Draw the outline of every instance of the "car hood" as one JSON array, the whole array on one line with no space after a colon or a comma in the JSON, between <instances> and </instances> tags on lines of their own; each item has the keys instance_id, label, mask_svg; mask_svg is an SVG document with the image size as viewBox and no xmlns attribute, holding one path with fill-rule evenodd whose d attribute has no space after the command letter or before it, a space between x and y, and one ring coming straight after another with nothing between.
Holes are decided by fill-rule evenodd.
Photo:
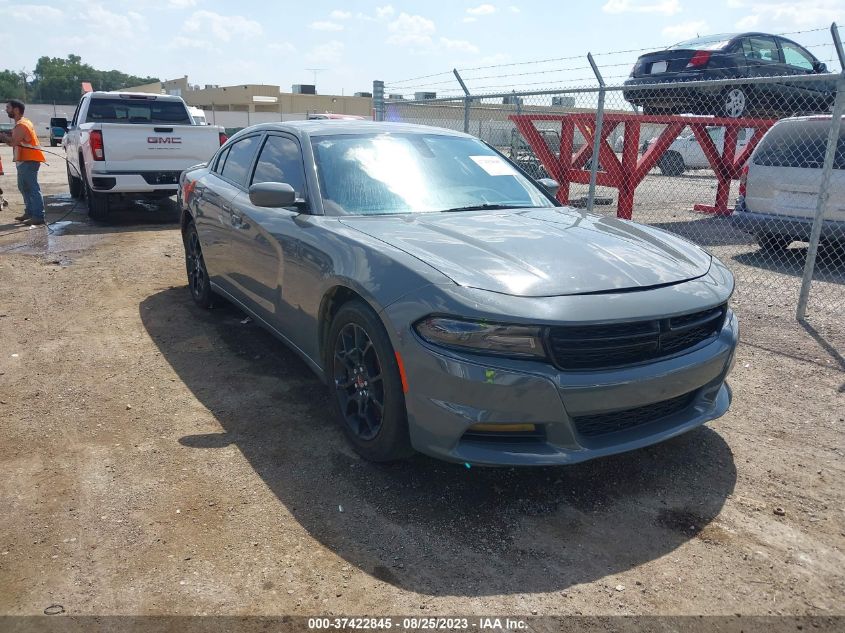
<instances>
[{"instance_id":1,"label":"car hood","mask_svg":"<svg viewBox=\"0 0 845 633\"><path fill-rule=\"evenodd\" d=\"M630 222L564 208L420 214L373 217L343 217L343 224L404 251L430 265L460 285L504 294L531 297L625 291L677 283L707 274L711 261L710 255L689 242L660 230Z\"/></svg>"}]
</instances>

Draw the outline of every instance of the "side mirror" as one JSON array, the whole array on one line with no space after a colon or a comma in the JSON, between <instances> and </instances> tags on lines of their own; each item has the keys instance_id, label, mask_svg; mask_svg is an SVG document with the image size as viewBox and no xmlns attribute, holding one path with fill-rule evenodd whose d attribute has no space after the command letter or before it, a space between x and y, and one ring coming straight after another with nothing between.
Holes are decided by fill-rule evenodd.
<instances>
[{"instance_id":1,"label":"side mirror","mask_svg":"<svg viewBox=\"0 0 845 633\"><path fill-rule=\"evenodd\" d=\"M287 183L265 182L252 185L249 190L249 197L252 204L258 207L274 208L289 207L294 206L296 202L296 194L293 188Z\"/></svg>"},{"instance_id":2,"label":"side mirror","mask_svg":"<svg viewBox=\"0 0 845 633\"><path fill-rule=\"evenodd\" d=\"M557 192L560 188L560 184L556 180L549 178L543 178L536 181L547 190L552 196L556 196Z\"/></svg>"},{"instance_id":3,"label":"side mirror","mask_svg":"<svg viewBox=\"0 0 845 633\"><path fill-rule=\"evenodd\" d=\"M827 73L828 71L826 64L820 61L815 61L813 64L813 71L818 74Z\"/></svg>"}]
</instances>

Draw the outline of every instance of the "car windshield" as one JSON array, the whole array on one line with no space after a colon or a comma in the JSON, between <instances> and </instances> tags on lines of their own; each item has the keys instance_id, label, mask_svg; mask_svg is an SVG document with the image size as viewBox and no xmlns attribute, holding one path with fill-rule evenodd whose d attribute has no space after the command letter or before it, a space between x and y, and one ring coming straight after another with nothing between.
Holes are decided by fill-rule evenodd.
<instances>
[{"instance_id":1,"label":"car windshield","mask_svg":"<svg viewBox=\"0 0 845 633\"><path fill-rule=\"evenodd\" d=\"M668 47L668 50L678 49L695 50L717 50L725 47L734 35L728 34L720 34L692 39L681 42Z\"/></svg>"},{"instance_id":2,"label":"car windshield","mask_svg":"<svg viewBox=\"0 0 845 633\"><path fill-rule=\"evenodd\" d=\"M145 98L96 98L91 101L87 118L89 122L146 124L155 123L178 124L192 124L187 110L181 101L151 99Z\"/></svg>"},{"instance_id":3,"label":"car windshield","mask_svg":"<svg viewBox=\"0 0 845 633\"><path fill-rule=\"evenodd\" d=\"M372 133L363 134L316 136L311 139L324 206L329 214L369 215L458 211L471 209L549 207L556 206L535 184L494 151L476 139L448 135L404 133Z\"/></svg>"}]
</instances>

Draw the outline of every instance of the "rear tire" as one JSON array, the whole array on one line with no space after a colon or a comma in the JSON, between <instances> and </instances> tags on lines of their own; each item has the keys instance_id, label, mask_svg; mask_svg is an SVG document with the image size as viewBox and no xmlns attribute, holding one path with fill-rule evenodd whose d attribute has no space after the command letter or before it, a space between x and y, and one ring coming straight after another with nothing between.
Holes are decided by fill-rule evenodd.
<instances>
[{"instance_id":1,"label":"rear tire","mask_svg":"<svg viewBox=\"0 0 845 633\"><path fill-rule=\"evenodd\" d=\"M80 169L90 218L97 221L104 221L107 217L109 213L109 194L94 192L88 181L87 175L85 170L84 163L80 159Z\"/></svg>"},{"instance_id":2,"label":"rear tire","mask_svg":"<svg viewBox=\"0 0 845 633\"><path fill-rule=\"evenodd\" d=\"M183 238L183 244L185 249L186 269L188 280L188 285L191 296L195 303L202 308L209 309L213 307L215 295L211 289L210 280L204 260L197 230L193 222L188 222Z\"/></svg>"},{"instance_id":3,"label":"rear tire","mask_svg":"<svg viewBox=\"0 0 845 633\"><path fill-rule=\"evenodd\" d=\"M755 237L761 249L762 250L768 253L776 253L783 252L794 240L791 238L773 234L762 233L755 235Z\"/></svg>"},{"instance_id":4,"label":"rear tire","mask_svg":"<svg viewBox=\"0 0 845 633\"><path fill-rule=\"evenodd\" d=\"M325 371L335 412L351 444L364 459L376 462L394 461L410 457L414 452L410 442L403 386L395 354L384 326L374 311L361 301L352 301L342 306L332 321L326 345Z\"/></svg>"},{"instance_id":5,"label":"rear tire","mask_svg":"<svg viewBox=\"0 0 845 633\"><path fill-rule=\"evenodd\" d=\"M658 166L664 176L679 176L683 174L685 170L685 166L683 158L677 151L667 151L658 162Z\"/></svg>"},{"instance_id":6,"label":"rear tire","mask_svg":"<svg viewBox=\"0 0 845 633\"><path fill-rule=\"evenodd\" d=\"M80 178L73 176L69 166L66 166L68 184L70 196L75 199L81 199L84 193L83 184Z\"/></svg>"},{"instance_id":7,"label":"rear tire","mask_svg":"<svg viewBox=\"0 0 845 633\"><path fill-rule=\"evenodd\" d=\"M741 87L730 87L723 92L720 102L720 112L717 114L731 118L740 118L747 115L749 107L749 97L747 91Z\"/></svg>"}]
</instances>

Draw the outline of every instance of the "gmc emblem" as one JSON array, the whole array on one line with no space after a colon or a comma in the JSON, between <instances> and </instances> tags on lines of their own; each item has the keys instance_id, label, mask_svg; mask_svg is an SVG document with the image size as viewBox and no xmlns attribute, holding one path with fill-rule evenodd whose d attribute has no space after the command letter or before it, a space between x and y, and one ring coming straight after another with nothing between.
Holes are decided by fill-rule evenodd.
<instances>
[{"instance_id":1,"label":"gmc emblem","mask_svg":"<svg viewBox=\"0 0 845 633\"><path fill-rule=\"evenodd\" d=\"M148 144L182 144L182 141L181 137L151 137L153 136L147 138Z\"/></svg>"}]
</instances>

